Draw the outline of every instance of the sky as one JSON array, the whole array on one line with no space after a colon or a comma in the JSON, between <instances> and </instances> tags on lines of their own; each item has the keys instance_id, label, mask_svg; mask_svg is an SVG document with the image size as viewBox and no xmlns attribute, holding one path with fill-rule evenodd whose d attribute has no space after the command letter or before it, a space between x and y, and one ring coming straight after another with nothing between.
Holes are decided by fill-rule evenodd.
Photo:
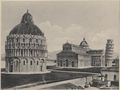
<instances>
[{"instance_id":1,"label":"sky","mask_svg":"<svg viewBox=\"0 0 120 90\"><path fill-rule=\"evenodd\" d=\"M36 24L41 30L45 35L47 39L47 43L48 51L51 52L59 50L62 50L62 45L67 42L79 45L81 41L82 41L84 37L88 43L91 49L105 49L105 44L106 46L107 39L113 39L114 41L114 48L115 52L120 53L118 49L119 48L120 48L119 44L120 44L119 36L120 32L119 25L119 4L117 0L106 1L104 0L102 1L98 0L94 1L91 0L87 1L57 1L59 2L53 1L6 1L2 2L2 30L1 35L2 47L2 51L4 54L5 48L4 48L6 37L13 28L18 24L19 24L24 13L26 14L27 8L33 17L34 24Z\"/></svg>"}]
</instances>

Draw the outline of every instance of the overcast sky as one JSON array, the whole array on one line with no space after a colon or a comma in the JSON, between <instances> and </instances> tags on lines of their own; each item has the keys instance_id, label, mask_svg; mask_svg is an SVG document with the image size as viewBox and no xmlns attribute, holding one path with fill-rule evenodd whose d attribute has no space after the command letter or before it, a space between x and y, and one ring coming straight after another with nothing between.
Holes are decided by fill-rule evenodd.
<instances>
[{"instance_id":1,"label":"overcast sky","mask_svg":"<svg viewBox=\"0 0 120 90\"><path fill-rule=\"evenodd\" d=\"M9 1L11 2L2 2L2 50L4 53L4 49L5 41L6 37L9 33L15 26L16 25L20 23L23 14L29 9L29 14L30 12L33 17L34 23L43 31L47 39L48 49L49 53L50 52L62 49L62 45L67 41L71 43L79 45L83 38L84 36L90 47L90 48L95 49L105 49L106 40L108 39L112 39L114 40L115 48L115 52L119 52L117 48L120 48L119 44L120 40L119 41L120 35L119 37L120 32L119 25L119 5L117 0L107 1L103 0L105 1L96 0L98 1L93 1L65 2L43 2L43 1L15 2Z\"/></svg>"}]
</instances>

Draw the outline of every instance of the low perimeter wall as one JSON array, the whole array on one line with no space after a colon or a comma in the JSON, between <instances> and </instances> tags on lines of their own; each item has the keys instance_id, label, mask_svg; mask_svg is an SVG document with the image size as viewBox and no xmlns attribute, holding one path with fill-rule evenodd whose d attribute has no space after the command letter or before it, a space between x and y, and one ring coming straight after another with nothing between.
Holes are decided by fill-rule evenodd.
<instances>
[{"instance_id":1,"label":"low perimeter wall","mask_svg":"<svg viewBox=\"0 0 120 90\"><path fill-rule=\"evenodd\" d=\"M52 71L51 73L41 74L1 74L1 88L9 88L21 85L27 84L34 83L38 82L42 84L46 83L50 83L62 81L67 80L79 78L82 78L91 77L86 79L90 81L91 81L91 80L93 77L94 76L90 74L76 73L68 72L70 73L66 72L60 72Z\"/></svg>"}]
</instances>

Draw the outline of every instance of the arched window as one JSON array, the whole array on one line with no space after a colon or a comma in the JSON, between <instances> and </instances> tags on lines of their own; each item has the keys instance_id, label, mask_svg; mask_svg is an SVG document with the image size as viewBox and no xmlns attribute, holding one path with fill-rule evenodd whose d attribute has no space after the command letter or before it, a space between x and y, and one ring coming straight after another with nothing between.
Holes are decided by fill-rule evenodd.
<instances>
[{"instance_id":1,"label":"arched window","mask_svg":"<svg viewBox=\"0 0 120 90\"><path fill-rule=\"evenodd\" d=\"M38 43L38 39L36 39L37 44Z\"/></svg>"},{"instance_id":2,"label":"arched window","mask_svg":"<svg viewBox=\"0 0 120 90\"><path fill-rule=\"evenodd\" d=\"M25 38L23 38L23 42L25 42Z\"/></svg>"},{"instance_id":3,"label":"arched window","mask_svg":"<svg viewBox=\"0 0 120 90\"><path fill-rule=\"evenodd\" d=\"M11 64L10 63L9 72L13 72L13 65Z\"/></svg>"},{"instance_id":4,"label":"arched window","mask_svg":"<svg viewBox=\"0 0 120 90\"><path fill-rule=\"evenodd\" d=\"M30 65L32 65L32 61L30 61Z\"/></svg>"},{"instance_id":5,"label":"arched window","mask_svg":"<svg viewBox=\"0 0 120 90\"><path fill-rule=\"evenodd\" d=\"M74 62L72 60L72 67L74 67Z\"/></svg>"},{"instance_id":6,"label":"arched window","mask_svg":"<svg viewBox=\"0 0 120 90\"><path fill-rule=\"evenodd\" d=\"M25 43L23 45L25 48Z\"/></svg>"},{"instance_id":7,"label":"arched window","mask_svg":"<svg viewBox=\"0 0 120 90\"><path fill-rule=\"evenodd\" d=\"M114 81L116 81L116 75L114 75Z\"/></svg>"},{"instance_id":8,"label":"arched window","mask_svg":"<svg viewBox=\"0 0 120 90\"><path fill-rule=\"evenodd\" d=\"M40 59L42 60L42 63L44 63L44 59Z\"/></svg>"},{"instance_id":9,"label":"arched window","mask_svg":"<svg viewBox=\"0 0 120 90\"><path fill-rule=\"evenodd\" d=\"M66 60L66 67L68 67L68 60Z\"/></svg>"},{"instance_id":10,"label":"arched window","mask_svg":"<svg viewBox=\"0 0 120 90\"><path fill-rule=\"evenodd\" d=\"M9 48L11 48L11 44L9 44Z\"/></svg>"},{"instance_id":11,"label":"arched window","mask_svg":"<svg viewBox=\"0 0 120 90\"><path fill-rule=\"evenodd\" d=\"M107 63L104 65L107 66Z\"/></svg>"},{"instance_id":12,"label":"arched window","mask_svg":"<svg viewBox=\"0 0 120 90\"><path fill-rule=\"evenodd\" d=\"M108 75L106 73L105 76L105 80L107 80Z\"/></svg>"},{"instance_id":13,"label":"arched window","mask_svg":"<svg viewBox=\"0 0 120 90\"><path fill-rule=\"evenodd\" d=\"M31 53L31 57L32 55L32 50L30 51Z\"/></svg>"},{"instance_id":14,"label":"arched window","mask_svg":"<svg viewBox=\"0 0 120 90\"><path fill-rule=\"evenodd\" d=\"M31 37L29 41L32 42L32 38Z\"/></svg>"},{"instance_id":15,"label":"arched window","mask_svg":"<svg viewBox=\"0 0 120 90\"><path fill-rule=\"evenodd\" d=\"M24 66L26 64L24 60L23 63Z\"/></svg>"},{"instance_id":16,"label":"arched window","mask_svg":"<svg viewBox=\"0 0 120 90\"><path fill-rule=\"evenodd\" d=\"M60 60L60 65L62 68L62 60Z\"/></svg>"},{"instance_id":17,"label":"arched window","mask_svg":"<svg viewBox=\"0 0 120 90\"><path fill-rule=\"evenodd\" d=\"M18 43L19 39L19 38L17 38L16 40Z\"/></svg>"},{"instance_id":18,"label":"arched window","mask_svg":"<svg viewBox=\"0 0 120 90\"><path fill-rule=\"evenodd\" d=\"M21 48L21 56L23 56L23 50Z\"/></svg>"},{"instance_id":19,"label":"arched window","mask_svg":"<svg viewBox=\"0 0 120 90\"><path fill-rule=\"evenodd\" d=\"M16 61L16 65L20 64L19 63L19 61Z\"/></svg>"},{"instance_id":20,"label":"arched window","mask_svg":"<svg viewBox=\"0 0 120 90\"><path fill-rule=\"evenodd\" d=\"M37 61L37 65L39 65L39 61Z\"/></svg>"}]
</instances>

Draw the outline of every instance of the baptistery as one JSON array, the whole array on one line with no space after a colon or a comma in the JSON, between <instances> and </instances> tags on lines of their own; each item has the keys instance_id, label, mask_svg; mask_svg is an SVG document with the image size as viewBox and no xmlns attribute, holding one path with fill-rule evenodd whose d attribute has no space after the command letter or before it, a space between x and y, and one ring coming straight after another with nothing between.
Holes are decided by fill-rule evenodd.
<instances>
[{"instance_id":1,"label":"baptistery","mask_svg":"<svg viewBox=\"0 0 120 90\"><path fill-rule=\"evenodd\" d=\"M40 29L39 27L34 24L33 19L31 14L27 11L22 17L22 18L21 22L12 29L6 39L5 46L5 50L6 54L5 58L6 62L6 72L41 72L46 70L46 65L47 53L47 49L46 38L44 34Z\"/></svg>"}]
</instances>

